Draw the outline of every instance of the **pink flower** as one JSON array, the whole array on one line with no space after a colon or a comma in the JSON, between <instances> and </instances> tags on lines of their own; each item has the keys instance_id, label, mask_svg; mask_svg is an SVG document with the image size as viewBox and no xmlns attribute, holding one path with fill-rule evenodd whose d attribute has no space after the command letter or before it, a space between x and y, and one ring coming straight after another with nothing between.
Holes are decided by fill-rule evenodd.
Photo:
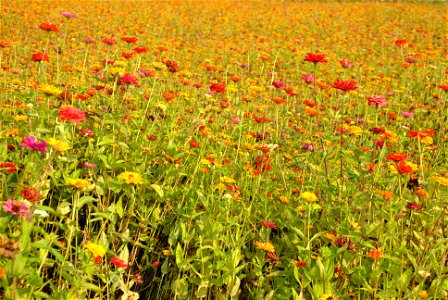
<instances>
[{"instance_id":1,"label":"pink flower","mask_svg":"<svg viewBox=\"0 0 448 300\"><path fill-rule=\"evenodd\" d=\"M374 107L383 107L387 106L387 103L386 98L380 95L374 95L376 96L367 97L369 106Z\"/></svg>"},{"instance_id":2,"label":"pink flower","mask_svg":"<svg viewBox=\"0 0 448 300\"><path fill-rule=\"evenodd\" d=\"M112 39L108 38L106 38L102 40L102 42L108 45L112 45L116 44L116 41Z\"/></svg>"},{"instance_id":3,"label":"pink flower","mask_svg":"<svg viewBox=\"0 0 448 300\"><path fill-rule=\"evenodd\" d=\"M16 200L12 200L8 199L2 206L4 212L6 213L10 213L13 215L18 215L23 218L29 214L29 211L27 207L26 202L21 202Z\"/></svg>"},{"instance_id":4,"label":"pink flower","mask_svg":"<svg viewBox=\"0 0 448 300\"><path fill-rule=\"evenodd\" d=\"M310 84L314 82L315 80L315 79L314 75L310 74L304 74L306 75L302 75L301 78L305 80L304 81L308 84Z\"/></svg>"},{"instance_id":5,"label":"pink flower","mask_svg":"<svg viewBox=\"0 0 448 300\"><path fill-rule=\"evenodd\" d=\"M34 136L29 136L23 138L21 145L22 148L26 148L32 151L34 150L42 153L42 155L45 155L46 153L47 144L45 141L41 142L36 141Z\"/></svg>"},{"instance_id":6,"label":"pink flower","mask_svg":"<svg viewBox=\"0 0 448 300\"><path fill-rule=\"evenodd\" d=\"M286 85L282 82L280 81L273 81L272 84L274 87L278 88L282 88Z\"/></svg>"},{"instance_id":7,"label":"pink flower","mask_svg":"<svg viewBox=\"0 0 448 300\"><path fill-rule=\"evenodd\" d=\"M95 164L85 162L83 165L84 168L91 169L95 168L98 166Z\"/></svg>"},{"instance_id":8,"label":"pink flower","mask_svg":"<svg viewBox=\"0 0 448 300\"><path fill-rule=\"evenodd\" d=\"M416 211L420 209L420 205L414 202L408 202L407 207L410 210L416 210Z\"/></svg>"},{"instance_id":9,"label":"pink flower","mask_svg":"<svg viewBox=\"0 0 448 300\"><path fill-rule=\"evenodd\" d=\"M351 67L353 63L349 61L343 60L341 60L340 63L343 68L349 68Z\"/></svg>"},{"instance_id":10,"label":"pink flower","mask_svg":"<svg viewBox=\"0 0 448 300\"><path fill-rule=\"evenodd\" d=\"M62 12L62 13L61 15L67 18L74 18L77 16L69 12Z\"/></svg>"},{"instance_id":11,"label":"pink flower","mask_svg":"<svg viewBox=\"0 0 448 300\"><path fill-rule=\"evenodd\" d=\"M238 124L242 121L237 118L231 118L231 120L234 124Z\"/></svg>"},{"instance_id":12,"label":"pink flower","mask_svg":"<svg viewBox=\"0 0 448 300\"><path fill-rule=\"evenodd\" d=\"M411 118L415 115L411 112L403 112L400 114L406 118Z\"/></svg>"}]
</instances>

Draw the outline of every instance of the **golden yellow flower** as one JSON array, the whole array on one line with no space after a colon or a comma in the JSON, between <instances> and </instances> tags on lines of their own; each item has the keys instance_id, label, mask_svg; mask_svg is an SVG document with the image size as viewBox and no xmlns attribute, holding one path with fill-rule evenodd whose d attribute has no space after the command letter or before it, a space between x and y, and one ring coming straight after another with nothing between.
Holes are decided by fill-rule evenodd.
<instances>
[{"instance_id":1,"label":"golden yellow flower","mask_svg":"<svg viewBox=\"0 0 448 300\"><path fill-rule=\"evenodd\" d=\"M260 242L256 241L255 244L257 248L270 252L275 252L275 248L272 243L268 242Z\"/></svg>"},{"instance_id":2,"label":"golden yellow flower","mask_svg":"<svg viewBox=\"0 0 448 300\"><path fill-rule=\"evenodd\" d=\"M63 154L66 150L70 149L70 147L68 143L61 141L55 139L55 138L51 138L47 140L47 142L55 151L60 152Z\"/></svg>"},{"instance_id":3,"label":"golden yellow flower","mask_svg":"<svg viewBox=\"0 0 448 300\"><path fill-rule=\"evenodd\" d=\"M122 180L129 184L143 184L143 180L140 174L139 174L135 172L129 172L128 171L121 173L118 177L118 179Z\"/></svg>"},{"instance_id":4,"label":"golden yellow flower","mask_svg":"<svg viewBox=\"0 0 448 300\"><path fill-rule=\"evenodd\" d=\"M172 253L172 251L168 249L164 250L161 252L166 256L170 256Z\"/></svg>"},{"instance_id":5,"label":"golden yellow flower","mask_svg":"<svg viewBox=\"0 0 448 300\"><path fill-rule=\"evenodd\" d=\"M13 129L8 129L6 132L6 136L9 137L14 137L19 136L20 132L18 128L11 128Z\"/></svg>"},{"instance_id":6,"label":"golden yellow flower","mask_svg":"<svg viewBox=\"0 0 448 300\"><path fill-rule=\"evenodd\" d=\"M301 198L303 198L306 202L310 203L315 202L318 200L317 196L312 192L304 192L301 194Z\"/></svg>"},{"instance_id":7,"label":"golden yellow flower","mask_svg":"<svg viewBox=\"0 0 448 300\"><path fill-rule=\"evenodd\" d=\"M65 183L79 189L82 189L86 187L91 186L91 183L89 181L82 179L67 179Z\"/></svg>"},{"instance_id":8,"label":"golden yellow flower","mask_svg":"<svg viewBox=\"0 0 448 300\"><path fill-rule=\"evenodd\" d=\"M91 242L86 242L88 243L84 244L84 248L89 252L93 254L94 257L102 257L106 254L106 250L105 247L102 246Z\"/></svg>"},{"instance_id":9,"label":"golden yellow flower","mask_svg":"<svg viewBox=\"0 0 448 300\"><path fill-rule=\"evenodd\" d=\"M16 115L15 117L14 115L14 120L17 121L25 121L29 118L25 115Z\"/></svg>"},{"instance_id":10,"label":"golden yellow flower","mask_svg":"<svg viewBox=\"0 0 448 300\"><path fill-rule=\"evenodd\" d=\"M221 178L220 176L220 181L226 183L234 183L235 181L234 179L226 176L222 176Z\"/></svg>"},{"instance_id":11,"label":"golden yellow flower","mask_svg":"<svg viewBox=\"0 0 448 300\"><path fill-rule=\"evenodd\" d=\"M62 93L62 90L52 85L42 85L37 89L40 91L48 95L58 95Z\"/></svg>"},{"instance_id":12,"label":"golden yellow flower","mask_svg":"<svg viewBox=\"0 0 448 300\"><path fill-rule=\"evenodd\" d=\"M448 178L443 177L439 176L433 176L432 179L434 181L441 185L448 187Z\"/></svg>"}]
</instances>

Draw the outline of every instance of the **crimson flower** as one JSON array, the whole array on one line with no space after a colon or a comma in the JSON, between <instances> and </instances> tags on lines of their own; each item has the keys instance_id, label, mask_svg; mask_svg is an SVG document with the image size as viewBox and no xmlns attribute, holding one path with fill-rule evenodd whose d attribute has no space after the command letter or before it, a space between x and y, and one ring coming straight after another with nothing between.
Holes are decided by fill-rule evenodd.
<instances>
[{"instance_id":1,"label":"crimson flower","mask_svg":"<svg viewBox=\"0 0 448 300\"><path fill-rule=\"evenodd\" d=\"M44 22L39 25L39 28L43 30L48 31L58 32L58 29L56 25L51 23Z\"/></svg>"},{"instance_id":2,"label":"crimson flower","mask_svg":"<svg viewBox=\"0 0 448 300\"><path fill-rule=\"evenodd\" d=\"M21 196L25 198L27 200L31 202L37 202L42 195L40 193L36 188L32 187L25 187L21 192Z\"/></svg>"},{"instance_id":3,"label":"crimson flower","mask_svg":"<svg viewBox=\"0 0 448 300\"><path fill-rule=\"evenodd\" d=\"M112 45L116 44L116 41L112 39L108 38L106 38L102 40L102 42L108 45Z\"/></svg>"},{"instance_id":4,"label":"crimson flower","mask_svg":"<svg viewBox=\"0 0 448 300\"><path fill-rule=\"evenodd\" d=\"M137 54L149 52L148 51L146 47L136 47L132 49L134 50L133 51L137 53Z\"/></svg>"},{"instance_id":5,"label":"crimson flower","mask_svg":"<svg viewBox=\"0 0 448 300\"><path fill-rule=\"evenodd\" d=\"M448 91L448 85L439 85L438 87L441 89L445 90L443 91Z\"/></svg>"},{"instance_id":6,"label":"crimson flower","mask_svg":"<svg viewBox=\"0 0 448 300\"><path fill-rule=\"evenodd\" d=\"M81 121L85 120L85 112L81 110L71 107L64 107L59 110L58 115L60 116L61 120L68 120L69 122L73 122L79 125Z\"/></svg>"},{"instance_id":7,"label":"crimson flower","mask_svg":"<svg viewBox=\"0 0 448 300\"><path fill-rule=\"evenodd\" d=\"M135 37L124 37L122 38L121 39L121 40L126 42L129 43L135 44L136 43L138 39Z\"/></svg>"},{"instance_id":8,"label":"crimson flower","mask_svg":"<svg viewBox=\"0 0 448 300\"><path fill-rule=\"evenodd\" d=\"M395 41L395 44L400 47L402 47L406 44L407 40L405 39L399 39Z\"/></svg>"},{"instance_id":9,"label":"crimson flower","mask_svg":"<svg viewBox=\"0 0 448 300\"><path fill-rule=\"evenodd\" d=\"M214 93L224 93L225 91L225 85L221 84L211 84L210 87L211 92Z\"/></svg>"},{"instance_id":10,"label":"crimson flower","mask_svg":"<svg viewBox=\"0 0 448 300\"><path fill-rule=\"evenodd\" d=\"M120 77L118 80L118 84L121 85L131 84L136 85L138 84L137 79L136 77L130 74L125 74L121 76Z\"/></svg>"},{"instance_id":11,"label":"crimson flower","mask_svg":"<svg viewBox=\"0 0 448 300\"><path fill-rule=\"evenodd\" d=\"M412 167L406 164L405 161L400 161L397 167L397 170L402 174L409 174L413 172L413 171Z\"/></svg>"},{"instance_id":12,"label":"crimson flower","mask_svg":"<svg viewBox=\"0 0 448 300\"><path fill-rule=\"evenodd\" d=\"M326 55L324 54L319 54L307 53L305 58L304 61L311 62L316 64L317 63L327 63L327 61L325 58Z\"/></svg>"},{"instance_id":13,"label":"crimson flower","mask_svg":"<svg viewBox=\"0 0 448 300\"><path fill-rule=\"evenodd\" d=\"M420 205L414 202L408 202L407 207L410 210L416 210L416 211L420 209Z\"/></svg>"},{"instance_id":14,"label":"crimson flower","mask_svg":"<svg viewBox=\"0 0 448 300\"><path fill-rule=\"evenodd\" d=\"M333 83L333 88L342 90L342 91L346 92L354 90L357 90L358 88L355 81L348 80L346 81L340 80L336 80L334 84Z\"/></svg>"},{"instance_id":15,"label":"crimson flower","mask_svg":"<svg viewBox=\"0 0 448 300\"><path fill-rule=\"evenodd\" d=\"M275 88L283 88L285 85L283 82L279 81L273 81L272 84Z\"/></svg>"},{"instance_id":16,"label":"crimson flower","mask_svg":"<svg viewBox=\"0 0 448 300\"><path fill-rule=\"evenodd\" d=\"M48 61L49 61L49 58L47 54L43 52L39 52L34 54L33 54L31 59L33 62Z\"/></svg>"},{"instance_id":17,"label":"crimson flower","mask_svg":"<svg viewBox=\"0 0 448 300\"><path fill-rule=\"evenodd\" d=\"M260 223L261 225L262 226L266 228L278 229L278 228L274 222L270 222L266 221L265 223L264 221Z\"/></svg>"},{"instance_id":18,"label":"crimson flower","mask_svg":"<svg viewBox=\"0 0 448 300\"><path fill-rule=\"evenodd\" d=\"M298 261L296 264L297 267L302 268L300 267L305 267L307 264L307 262L305 261Z\"/></svg>"},{"instance_id":19,"label":"crimson flower","mask_svg":"<svg viewBox=\"0 0 448 300\"><path fill-rule=\"evenodd\" d=\"M125 269L129 267L129 265L124 262L124 261L117 257L112 257L111 259L111 263L114 264L115 267L117 267Z\"/></svg>"}]
</instances>

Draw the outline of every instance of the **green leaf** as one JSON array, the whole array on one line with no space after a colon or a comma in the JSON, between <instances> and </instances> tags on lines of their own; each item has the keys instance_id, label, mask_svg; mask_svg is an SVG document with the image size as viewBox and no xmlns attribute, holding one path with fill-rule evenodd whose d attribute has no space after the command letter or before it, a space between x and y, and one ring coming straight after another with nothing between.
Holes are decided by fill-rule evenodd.
<instances>
[{"instance_id":1,"label":"green leaf","mask_svg":"<svg viewBox=\"0 0 448 300\"><path fill-rule=\"evenodd\" d=\"M115 207L115 211L119 216L121 219L123 216L123 209L122 198L120 198L116 204Z\"/></svg>"},{"instance_id":2,"label":"green leaf","mask_svg":"<svg viewBox=\"0 0 448 300\"><path fill-rule=\"evenodd\" d=\"M84 205L90 202L94 202L98 200L97 199L91 196L82 196L78 201L76 207L77 210L81 209Z\"/></svg>"},{"instance_id":3,"label":"green leaf","mask_svg":"<svg viewBox=\"0 0 448 300\"><path fill-rule=\"evenodd\" d=\"M164 197L164 192L162 188L158 185L154 184L151 184L150 187L153 188L156 193L162 198Z\"/></svg>"},{"instance_id":4,"label":"green leaf","mask_svg":"<svg viewBox=\"0 0 448 300\"><path fill-rule=\"evenodd\" d=\"M238 292L240 287L241 281L238 276L237 276L235 280L235 283L232 288L231 293L230 292L231 297L235 297L236 296Z\"/></svg>"}]
</instances>

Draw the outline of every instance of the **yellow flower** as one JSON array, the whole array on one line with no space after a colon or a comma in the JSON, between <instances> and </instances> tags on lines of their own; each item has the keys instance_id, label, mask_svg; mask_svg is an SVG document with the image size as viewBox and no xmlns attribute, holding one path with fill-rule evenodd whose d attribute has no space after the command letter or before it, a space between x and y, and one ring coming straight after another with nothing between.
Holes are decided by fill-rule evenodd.
<instances>
[{"instance_id":1,"label":"yellow flower","mask_svg":"<svg viewBox=\"0 0 448 300\"><path fill-rule=\"evenodd\" d=\"M443 177L439 176L433 176L432 179L433 180L439 184L445 186L447 186L448 188L448 178Z\"/></svg>"},{"instance_id":2,"label":"yellow flower","mask_svg":"<svg viewBox=\"0 0 448 300\"><path fill-rule=\"evenodd\" d=\"M424 299L426 299L429 295L429 294L426 290L422 290L419 292L419 296Z\"/></svg>"},{"instance_id":3,"label":"yellow flower","mask_svg":"<svg viewBox=\"0 0 448 300\"><path fill-rule=\"evenodd\" d=\"M139 174L135 172L129 172L128 171L121 173L118 177L118 179L122 180L129 184L143 184L143 180L140 174Z\"/></svg>"},{"instance_id":4,"label":"yellow flower","mask_svg":"<svg viewBox=\"0 0 448 300\"><path fill-rule=\"evenodd\" d=\"M25 121L29 118L27 116L23 115L16 115L15 117L14 115L14 120L17 121Z\"/></svg>"},{"instance_id":5,"label":"yellow flower","mask_svg":"<svg viewBox=\"0 0 448 300\"><path fill-rule=\"evenodd\" d=\"M161 252L166 256L170 256L172 253L172 251L168 249L164 250Z\"/></svg>"},{"instance_id":6,"label":"yellow flower","mask_svg":"<svg viewBox=\"0 0 448 300\"><path fill-rule=\"evenodd\" d=\"M91 242L87 242L84 246L88 252L92 253L94 257L103 257L106 253L106 249L102 246Z\"/></svg>"},{"instance_id":7,"label":"yellow flower","mask_svg":"<svg viewBox=\"0 0 448 300\"><path fill-rule=\"evenodd\" d=\"M203 165L208 165L212 163L208 160L209 159L204 158L202 160L201 158L200 164Z\"/></svg>"},{"instance_id":8,"label":"yellow flower","mask_svg":"<svg viewBox=\"0 0 448 300\"><path fill-rule=\"evenodd\" d=\"M6 136L9 137L15 137L19 135L20 133L19 129L17 128L11 128L13 129L8 129L6 132Z\"/></svg>"},{"instance_id":9,"label":"yellow flower","mask_svg":"<svg viewBox=\"0 0 448 300\"><path fill-rule=\"evenodd\" d=\"M89 181L81 179L67 179L65 183L79 189L82 189L86 187L91 186L91 183Z\"/></svg>"},{"instance_id":10,"label":"yellow flower","mask_svg":"<svg viewBox=\"0 0 448 300\"><path fill-rule=\"evenodd\" d=\"M255 244L257 248L270 252L275 252L275 248L272 243L268 242L260 242L256 241Z\"/></svg>"},{"instance_id":11,"label":"yellow flower","mask_svg":"<svg viewBox=\"0 0 448 300\"><path fill-rule=\"evenodd\" d=\"M312 192L304 192L301 194L301 198L303 198L306 202L310 203L315 202L318 200L317 196Z\"/></svg>"},{"instance_id":12,"label":"yellow flower","mask_svg":"<svg viewBox=\"0 0 448 300\"><path fill-rule=\"evenodd\" d=\"M349 130L351 134L357 135L361 135L363 132L363 131L360 127L353 125L349 127Z\"/></svg>"},{"instance_id":13,"label":"yellow flower","mask_svg":"<svg viewBox=\"0 0 448 300\"><path fill-rule=\"evenodd\" d=\"M39 87L38 90L48 95L58 95L62 93L62 90L61 90L56 87L52 85L43 85Z\"/></svg>"},{"instance_id":14,"label":"yellow flower","mask_svg":"<svg viewBox=\"0 0 448 300\"><path fill-rule=\"evenodd\" d=\"M222 176L221 178L220 176L220 181L226 183L234 183L235 181L234 179L226 176Z\"/></svg>"},{"instance_id":15,"label":"yellow flower","mask_svg":"<svg viewBox=\"0 0 448 300\"><path fill-rule=\"evenodd\" d=\"M50 138L47 142L55 151L60 152L63 154L66 150L70 149L70 147L68 143L54 139L55 138Z\"/></svg>"}]
</instances>

